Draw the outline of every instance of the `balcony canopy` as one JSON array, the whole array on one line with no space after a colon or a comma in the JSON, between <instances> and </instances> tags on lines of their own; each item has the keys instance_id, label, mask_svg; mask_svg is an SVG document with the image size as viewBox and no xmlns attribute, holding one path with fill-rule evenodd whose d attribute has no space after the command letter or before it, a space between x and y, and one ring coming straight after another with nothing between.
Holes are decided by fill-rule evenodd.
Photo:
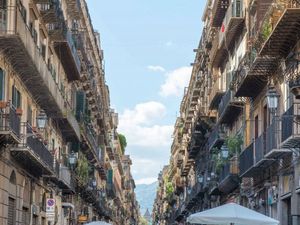
<instances>
[{"instance_id":1,"label":"balcony canopy","mask_svg":"<svg viewBox=\"0 0 300 225\"><path fill-rule=\"evenodd\" d=\"M187 222L194 224L221 224L228 225L232 224L239 225L241 224L246 225L254 225L252 224L261 225L278 225L280 222L257 212L249 209L245 207L239 205L235 203L229 203L224 205L211 209L201 212L193 214L187 218Z\"/></svg>"}]
</instances>

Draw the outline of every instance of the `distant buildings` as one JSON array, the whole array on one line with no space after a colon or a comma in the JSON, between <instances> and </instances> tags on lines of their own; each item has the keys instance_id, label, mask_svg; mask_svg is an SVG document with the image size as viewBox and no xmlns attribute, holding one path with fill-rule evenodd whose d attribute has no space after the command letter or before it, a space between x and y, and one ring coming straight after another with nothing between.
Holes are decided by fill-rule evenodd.
<instances>
[{"instance_id":1,"label":"distant buildings","mask_svg":"<svg viewBox=\"0 0 300 225\"><path fill-rule=\"evenodd\" d=\"M110 107L109 89L105 82L103 58L99 35L92 26L86 2L82 0L0 0L0 197L0 224L15 225L20 224L24 225L49 224L65 225L76 224L94 220L106 220L116 224L138 224L139 211L134 192L135 185L130 172L131 159L122 152L117 132L118 116Z\"/></svg>"},{"instance_id":2,"label":"distant buildings","mask_svg":"<svg viewBox=\"0 0 300 225\"><path fill-rule=\"evenodd\" d=\"M281 225L298 225L300 220L300 210L299 155L300 151L299 104L299 81L300 77L299 68L300 6L298 1L284 0L208 0L203 17L204 26L198 49L195 50L196 56L189 85L186 89L180 107L180 115L176 122L173 135L174 139L171 148L170 164L162 172L159 177L159 186L153 212L153 224L184 224L186 219L190 214L233 201L279 220Z\"/></svg>"}]
</instances>

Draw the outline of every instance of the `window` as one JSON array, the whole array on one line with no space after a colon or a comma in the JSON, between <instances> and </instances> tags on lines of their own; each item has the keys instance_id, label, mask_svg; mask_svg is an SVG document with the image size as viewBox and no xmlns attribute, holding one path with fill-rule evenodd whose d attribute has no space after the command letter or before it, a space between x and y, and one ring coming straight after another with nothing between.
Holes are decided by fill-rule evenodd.
<instances>
[{"instance_id":1,"label":"window","mask_svg":"<svg viewBox=\"0 0 300 225\"><path fill-rule=\"evenodd\" d=\"M25 207L23 207L22 210L22 224L25 225L29 225L30 223L30 216L29 209Z\"/></svg>"},{"instance_id":2,"label":"window","mask_svg":"<svg viewBox=\"0 0 300 225\"><path fill-rule=\"evenodd\" d=\"M255 116L255 132L254 137L255 139L258 138L258 131L259 133L258 128L259 124L258 120L258 116L259 115Z\"/></svg>"},{"instance_id":3,"label":"window","mask_svg":"<svg viewBox=\"0 0 300 225\"><path fill-rule=\"evenodd\" d=\"M7 27L7 13L5 9L3 8L1 8L2 7L7 7L1 4L4 4L1 1L2 0L0 0L0 29L2 31L6 31Z\"/></svg>"},{"instance_id":4,"label":"window","mask_svg":"<svg viewBox=\"0 0 300 225\"><path fill-rule=\"evenodd\" d=\"M16 207L15 199L14 199L10 197L9 196L8 203L8 216L7 225L15 225L16 223L15 219L16 217L16 212L15 207L16 209L15 205Z\"/></svg>"},{"instance_id":5,"label":"window","mask_svg":"<svg viewBox=\"0 0 300 225\"><path fill-rule=\"evenodd\" d=\"M7 1L5 0L0 0L0 9L6 9L7 7Z\"/></svg>"},{"instance_id":6,"label":"window","mask_svg":"<svg viewBox=\"0 0 300 225\"><path fill-rule=\"evenodd\" d=\"M3 70L1 68L0 71L0 100L4 100L5 98L5 74Z\"/></svg>"},{"instance_id":7,"label":"window","mask_svg":"<svg viewBox=\"0 0 300 225\"><path fill-rule=\"evenodd\" d=\"M41 48L41 54L44 60L45 60L46 56L46 45L45 45L42 43L40 44Z\"/></svg>"},{"instance_id":8,"label":"window","mask_svg":"<svg viewBox=\"0 0 300 225\"><path fill-rule=\"evenodd\" d=\"M17 89L14 84L12 87L12 102L13 106L15 106L17 108L21 108L21 94Z\"/></svg>"},{"instance_id":9,"label":"window","mask_svg":"<svg viewBox=\"0 0 300 225\"><path fill-rule=\"evenodd\" d=\"M32 109L30 105L28 105L27 110L27 120L28 124L32 125Z\"/></svg>"},{"instance_id":10,"label":"window","mask_svg":"<svg viewBox=\"0 0 300 225\"><path fill-rule=\"evenodd\" d=\"M12 184L16 185L16 175L14 171L13 170L10 176L9 182Z\"/></svg>"}]
</instances>

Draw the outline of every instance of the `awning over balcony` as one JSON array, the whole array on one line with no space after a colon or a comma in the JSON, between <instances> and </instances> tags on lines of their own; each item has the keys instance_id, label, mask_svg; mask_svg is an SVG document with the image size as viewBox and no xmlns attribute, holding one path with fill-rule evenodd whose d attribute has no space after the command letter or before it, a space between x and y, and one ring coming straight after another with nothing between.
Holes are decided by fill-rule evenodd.
<instances>
[{"instance_id":1,"label":"awning over balcony","mask_svg":"<svg viewBox=\"0 0 300 225\"><path fill-rule=\"evenodd\" d=\"M296 44L298 40L300 32L300 8L287 8L282 15L276 25L266 42L264 44L260 52L260 55L263 56L283 57L285 58Z\"/></svg>"}]
</instances>

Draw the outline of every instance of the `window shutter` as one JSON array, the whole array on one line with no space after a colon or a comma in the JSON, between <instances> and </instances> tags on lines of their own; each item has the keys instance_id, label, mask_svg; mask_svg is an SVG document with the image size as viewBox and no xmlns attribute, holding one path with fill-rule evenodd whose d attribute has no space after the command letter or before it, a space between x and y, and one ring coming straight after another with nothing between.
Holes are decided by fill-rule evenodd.
<instances>
[{"instance_id":1,"label":"window shutter","mask_svg":"<svg viewBox=\"0 0 300 225\"><path fill-rule=\"evenodd\" d=\"M9 200L8 203L8 218L7 225L15 225L15 199L11 198L7 199Z\"/></svg>"},{"instance_id":2,"label":"window shutter","mask_svg":"<svg viewBox=\"0 0 300 225\"><path fill-rule=\"evenodd\" d=\"M1 68L0 71L0 100L4 100L5 96L5 75L3 70Z\"/></svg>"},{"instance_id":3,"label":"window shutter","mask_svg":"<svg viewBox=\"0 0 300 225\"><path fill-rule=\"evenodd\" d=\"M84 115L85 111L85 101L86 103L85 97L85 93L82 91L77 91L76 98L76 117L79 122L80 120L82 115Z\"/></svg>"},{"instance_id":4,"label":"window shutter","mask_svg":"<svg viewBox=\"0 0 300 225\"><path fill-rule=\"evenodd\" d=\"M112 184L113 182L113 170L111 169L110 168L107 172L107 182L108 184Z\"/></svg>"}]
</instances>

